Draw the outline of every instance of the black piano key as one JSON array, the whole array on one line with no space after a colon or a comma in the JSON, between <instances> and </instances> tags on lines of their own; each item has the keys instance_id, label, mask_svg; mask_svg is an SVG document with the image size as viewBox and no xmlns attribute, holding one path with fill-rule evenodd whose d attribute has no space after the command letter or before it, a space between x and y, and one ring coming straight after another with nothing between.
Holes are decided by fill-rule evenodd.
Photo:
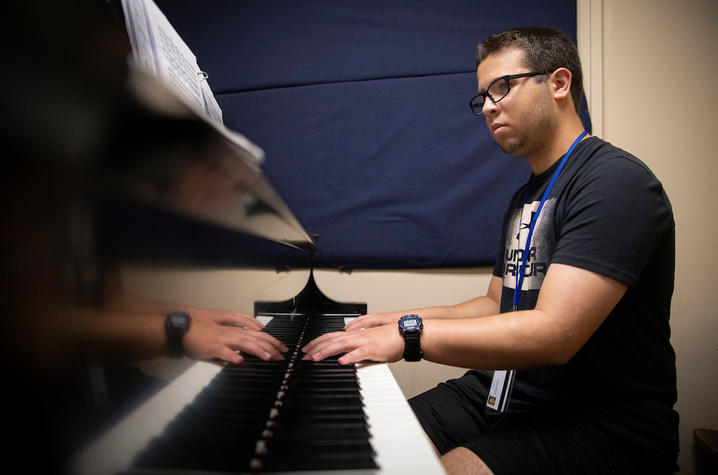
<instances>
[{"instance_id":1,"label":"black piano key","mask_svg":"<svg viewBox=\"0 0 718 475\"><path fill-rule=\"evenodd\" d=\"M366 440L370 435L368 429L364 426L348 424L315 424L307 426L302 426L295 424L279 423L273 431L272 438L268 441L270 446L283 443L292 444L297 447L325 443L334 443L338 444L348 441L353 441L362 439Z\"/></svg>"},{"instance_id":2,"label":"black piano key","mask_svg":"<svg viewBox=\"0 0 718 475\"><path fill-rule=\"evenodd\" d=\"M300 347L318 336L329 331L342 331L344 324L343 318L294 316L275 316L264 328L290 348L285 360L267 362L248 354L240 365L228 364L136 459L135 468L237 471L327 470L376 468L373 451L354 365L340 365L335 357L319 362L304 361Z\"/></svg>"},{"instance_id":3,"label":"black piano key","mask_svg":"<svg viewBox=\"0 0 718 475\"><path fill-rule=\"evenodd\" d=\"M299 445L290 441L286 443L276 443L268 449L270 454L274 452L281 454L281 457L265 457L263 461L264 470L271 471L294 470L322 470L335 469L378 468L373 459L374 451L366 439L354 439L344 441L328 440L312 441Z\"/></svg>"}]
</instances>

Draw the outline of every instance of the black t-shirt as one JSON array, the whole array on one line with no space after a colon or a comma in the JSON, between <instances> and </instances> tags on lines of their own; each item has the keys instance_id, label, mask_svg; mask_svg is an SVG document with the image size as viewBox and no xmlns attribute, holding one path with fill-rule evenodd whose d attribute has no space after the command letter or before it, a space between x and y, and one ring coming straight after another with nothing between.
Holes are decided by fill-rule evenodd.
<instances>
[{"instance_id":1,"label":"black t-shirt","mask_svg":"<svg viewBox=\"0 0 718 475\"><path fill-rule=\"evenodd\" d=\"M594 417L615 429L617 424L628 438L652 452L658 449L669 457L677 453L677 415L673 409L676 398L675 354L670 343L669 313L674 280L675 254L674 222L670 204L660 182L639 159L596 137L591 137L579 143L557 179L535 226L525 270L519 310L535 308L540 288L549 266L553 263L565 264L602 274L626 284L629 289L603 323L571 360L564 366L518 370L515 384L538 397L563 402L571 406L590 407ZM559 164L560 159L547 171L530 179L529 183L516 192L505 215L501 249L493 273L503 279L501 312L511 312L516 278L531 219L552 176Z\"/></svg>"}]
</instances>

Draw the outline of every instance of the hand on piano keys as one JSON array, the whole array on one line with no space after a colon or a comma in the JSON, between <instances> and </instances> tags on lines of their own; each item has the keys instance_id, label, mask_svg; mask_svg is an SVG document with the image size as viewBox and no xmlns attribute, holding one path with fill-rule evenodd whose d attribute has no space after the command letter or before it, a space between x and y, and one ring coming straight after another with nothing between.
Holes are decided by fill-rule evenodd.
<instances>
[{"instance_id":1,"label":"hand on piano keys","mask_svg":"<svg viewBox=\"0 0 718 475\"><path fill-rule=\"evenodd\" d=\"M319 364L297 361L291 376L287 379L288 361L262 362L247 356L247 361L239 366L229 365L224 368L200 361L77 456L73 473L98 475L152 473L153 468L160 473L247 473L251 470L266 473L314 473L321 468L333 473L393 474L404 473L443 474L443 468L433 448L421 428L387 365L368 364L341 368L331 361ZM286 333L285 338L296 339L295 332L288 327L305 328L307 317L296 317L293 322L285 316L270 318L274 334ZM345 322L340 316L317 318L322 327L335 321L334 330L341 329ZM266 444L255 444L255 438L264 439L268 430L274 433ZM369 438L362 441L353 432L365 433ZM281 393L282 405L271 401ZM404 456L407 447L412 447L412 457ZM261 465L251 465L255 458L261 459ZM356 374L356 382L349 386L352 374ZM273 382L278 374L281 387ZM242 405L250 400L255 403Z\"/></svg>"},{"instance_id":2,"label":"hand on piano keys","mask_svg":"<svg viewBox=\"0 0 718 475\"><path fill-rule=\"evenodd\" d=\"M147 347L140 349L144 357L159 356L165 347L164 315L173 311L180 311L188 313L192 320L188 331L183 338L184 355L197 360L207 360L218 359L237 364L245 359L238 352L254 355L266 361L284 358L282 354L289 349L274 336L262 331L265 325L256 318L241 312L193 306L152 300L120 289L111 289L111 294L108 298L107 305L114 319L114 323L104 326L90 325L94 329L93 340L106 341L113 339L118 342L115 346L124 347L133 341L137 341L136 346L142 344ZM75 327L86 327L89 325L78 320Z\"/></svg>"},{"instance_id":3,"label":"hand on piano keys","mask_svg":"<svg viewBox=\"0 0 718 475\"><path fill-rule=\"evenodd\" d=\"M245 314L225 311L198 309L191 309L188 313L192 315L193 320L188 332L184 337L184 347L186 355L190 358L204 360L218 358L236 364L242 362L244 358L236 352L241 352L254 355L265 361L283 359L282 353L288 352L287 346L268 333L261 331L264 326L256 319Z\"/></svg>"},{"instance_id":4,"label":"hand on piano keys","mask_svg":"<svg viewBox=\"0 0 718 475\"><path fill-rule=\"evenodd\" d=\"M301 349L305 354L303 359L317 362L338 354L347 353L338 359L339 363L344 365L364 361L387 362L396 362L402 358L404 347L404 341L399 332L397 325L393 323L352 331L337 332L327 333L315 339Z\"/></svg>"}]
</instances>

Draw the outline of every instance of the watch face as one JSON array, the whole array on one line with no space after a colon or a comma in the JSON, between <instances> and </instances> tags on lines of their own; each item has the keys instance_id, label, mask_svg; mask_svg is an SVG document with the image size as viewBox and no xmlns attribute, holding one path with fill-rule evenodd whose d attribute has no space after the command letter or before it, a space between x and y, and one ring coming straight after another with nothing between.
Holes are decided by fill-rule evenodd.
<instances>
[{"instance_id":1,"label":"watch face","mask_svg":"<svg viewBox=\"0 0 718 475\"><path fill-rule=\"evenodd\" d=\"M421 318L417 315L404 315L399 321L399 326L403 332L417 332L421 330L423 326Z\"/></svg>"},{"instance_id":2,"label":"watch face","mask_svg":"<svg viewBox=\"0 0 718 475\"><path fill-rule=\"evenodd\" d=\"M169 315L170 324L175 328L184 329L188 326L189 320L188 316L182 312L174 312Z\"/></svg>"},{"instance_id":3,"label":"watch face","mask_svg":"<svg viewBox=\"0 0 718 475\"><path fill-rule=\"evenodd\" d=\"M180 315L174 314L170 316L171 324L174 326L182 326L184 322L184 317Z\"/></svg>"}]
</instances>

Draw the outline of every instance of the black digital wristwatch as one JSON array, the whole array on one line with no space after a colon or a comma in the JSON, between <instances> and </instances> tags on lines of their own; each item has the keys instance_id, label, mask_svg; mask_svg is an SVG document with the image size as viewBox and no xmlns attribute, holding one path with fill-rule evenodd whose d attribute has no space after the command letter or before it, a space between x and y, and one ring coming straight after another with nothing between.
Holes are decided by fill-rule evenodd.
<instances>
[{"instance_id":1,"label":"black digital wristwatch","mask_svg":"<svg viewBox=\"0 0 718 475\"><path fill-rule=\"evenodd\" d=\"M401 317L398 322L399 333L403 336L405 344L403 356L406 361L421 361L423 354L420 343L420 337L423 327L422 318L415 314L408 314Z\"/></svg>"},{"instance_id":2,"label":"black digital wristwatch","mask_svg":"<svg viewBox=\"0 0 718 475\"><path fill-rule=\"evenodd\" d=\"M174 311L166 314L165 324L167 340L166 351L166 356L173 358L180 358L184 355L183 342L183 338L189 329L191 322L191 318L188 313L181 311Z\"/></svg>"}]
</instances>

